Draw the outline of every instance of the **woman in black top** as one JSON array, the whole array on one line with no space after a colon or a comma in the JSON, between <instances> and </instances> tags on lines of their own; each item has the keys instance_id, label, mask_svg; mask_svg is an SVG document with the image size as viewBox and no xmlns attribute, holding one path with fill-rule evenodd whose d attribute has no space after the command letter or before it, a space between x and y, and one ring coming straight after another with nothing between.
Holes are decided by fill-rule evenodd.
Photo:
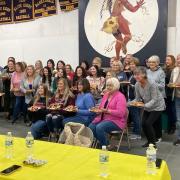
<instances>
[{"instance_id":1,"label":"woman in black top","mask_svg":"<svg viewBox=\"0 0 180 180\"><path fill-rule=\"evenodd\" d=\"M2 73L3 89L4 94L5 92L4 101L4 112L6 112L6 118L10 119L10 115L12 115L13 103L14 105L15 98L13 94L14 93L10 93L10 89L11 79L12 74L15 70L15 59L13 57L9 57L8 59L8 63L5 70Z\"/></svg>"}]
</instances>

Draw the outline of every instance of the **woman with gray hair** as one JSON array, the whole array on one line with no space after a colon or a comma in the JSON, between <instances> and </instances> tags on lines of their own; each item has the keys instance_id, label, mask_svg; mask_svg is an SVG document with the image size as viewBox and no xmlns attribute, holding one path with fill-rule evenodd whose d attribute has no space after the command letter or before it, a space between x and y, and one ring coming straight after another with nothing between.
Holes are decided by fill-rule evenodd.
<instances>
[{"instance_id":1,"label":"woman with gray hair","mask_svg":"<svg viewBox=\"0 0 180 180\"><path fill-rule=\"evenodd\" d=\"M165 104L164 99L161 93L160 92L158 87L156 83L151 81L148 79L146 69L143 67L139 67L135 70L134 75L137 82L135 86L135 90L136 94L135 98L135 102L138 101L136 102L142 101L144 104L144 111L142 121L142 127L144 132L147 139L147 143L144 144L143 147L148 147L150 143L155 145L156 143L156 137L154 125L159 119L161 116L162 111L165 109Z\"/></svg>"},{"instance_id":2,"label":"woman with gray hair","mask_svg":"<svg viewBox=\"0 0 180 180\"><path fill-rule=\"evenodd\" d=\"M110 133L111 131L116 130L124 129L126 124L126 100L124 96L121 92L119 92L120 83L119 83L118 79L113 77L108 79L106 85L107 92L104 95L100 104L98 108L98 114L97 116L89 126L89 127L93 132L94 135L103 147L103 145L109 146L109 143L106 137L106 133Z\"/></svg>"},{"instance_id":3,"label":"woman with gray hair","mask_svg":"<svg viewBox=\"0 0 180 180\"><path fill-rule=\"evenodd\" d=\"M149 80L155 83L157 86L159 90L164 98L166 97L165 90L165 74L163 70L159 65L160 64L160 60L158 56L156 55L151 56L148 60L149 68L147 71L147 75L148 79ZM161 116L158 121L157 120L155 124L154 124L156 136L156 141L159 142L161 141L162 133L162 131Z\"/></svg>"}]
</instances>

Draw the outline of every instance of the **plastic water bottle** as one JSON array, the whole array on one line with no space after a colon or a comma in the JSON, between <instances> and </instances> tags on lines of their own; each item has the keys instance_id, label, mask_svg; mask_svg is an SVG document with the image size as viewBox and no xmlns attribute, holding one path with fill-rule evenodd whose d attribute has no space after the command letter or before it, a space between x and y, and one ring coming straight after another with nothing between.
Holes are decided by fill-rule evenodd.
<instances>
[{"instance_id":1,"label":"plastic water bottle","mask_svg":"<svg viewBox=\"0 0 180 180\"><path fill-rule=\"evenodd\" d=\"M12 133L10 132L8 132L5 138L5 156L7 159L11 159L13 156L13 140Z\"/></svg>"},{"instance_id":2,"label":"plastic water bottle","mask_svg":"<svg viewBox=\"0 0 180 180\"><path fill-rule=\"evenodd\" d=\"M28 132L27 137L26 135L26 140L27 154L27 159L32 159L33 157L33 151L34 139L31 133L32 132Z\"/></svg>"},{"instance_id":3,"label":"plastic water bottle","mask_svg":"<svg viewBox=\"0 0 180 180\"><path fill-rule=\"evenodd\" d=\"M106 148L106 146L102 146L102 150L99 155L100 170L100 176L103 177L107 177L109 174L108 170L109 158L109 154Z\"/></svg>"},{"instance_id":4,"label":"plastic water bottle","mask_svg":"<svg viewBox=\"0 0 180 180\"><path fill-rule=\"evenodd\" d=\"M156 174L156 149L155 149L153 144L149 144L149 148L148 146L146 153L147 159L147 174L153 175Z\"/></svg>"}]
</instances>

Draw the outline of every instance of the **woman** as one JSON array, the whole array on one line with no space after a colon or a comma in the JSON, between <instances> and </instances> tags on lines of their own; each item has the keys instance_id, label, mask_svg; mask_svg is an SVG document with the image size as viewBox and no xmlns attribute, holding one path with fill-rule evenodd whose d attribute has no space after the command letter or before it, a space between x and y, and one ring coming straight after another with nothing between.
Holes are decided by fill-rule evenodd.
<instances>
[{"instance_id":1,"label":"woman","mask_svg":"<svg viewBox=\"0 0 180 180\"><path fill-rule=\"evenodd\" d=\"M91 89L91 91L96 101L96 102L100 101L102 97L101 95L105 82L105 78L99 75L99 70L97 66L96 65L92 65L94 66L91 66L90 71L90 76L87 76L87 80L89 81Z\"/></svg>"},{"instance_id":2,"label":"woman","mask_svg":"<svg viewBox=\"0 0 180 180\"><path fill-rule=\"evenodd\" d=\"M173 94L172 98L175 99L176 116L177 118L176 126L177 132L177 138L174 142L173 144L175 145L179 145L180 143L180 88L178 87L173 89ZM176 66L173 70L171 74L170 83L172 83L176 85L180 85L180 53L177 57L176 62Z\"/></svg>"},{"instance_id":3,"label":"woman","mask_svg":"<svg viewBox=\"0 0 180 180\"><path fill-rule=\"evenodd\" d=\"M83 69L84 67L84 69L88 74L89 68L89 63L88 62L84 60L84 61L81 62L80 65Z\"/></svg>"},{"instance_id":4,"label":"woman","mask_svg":"<svg viewBox=\"0 0 180 180\"><path fill-rule=\"evenodd\" d=\"M137 107L131 106L129 108L128 106L129 112L129 118L131 122L132 120L133 124L133 133L134 134L130 135L130 139L134 140L137 139L141 139L141 132L140 117L141 109ZM129 63L130 69L130 76L128 80L129 80L130 84L128 87L128 101L131 101L135 99L135 88L136 80L134 76L134 72L139 64L139 59L135 58L136 57L132 57L130 61L130 65Z\"/></svg>"},{"instance_id":5,"label":"woman","mask_svg":"<svg viewBox=\"0 0 180 180\"><path fill-rule=\"evenodd\" d=\"M67 79L63 78L60 78L58 82L58 86L57 90L55 94L52 98L49 103L49 105L54 104L59 104L61 105L61 109L49 111L51 112L46 116L46 120L47 124L51 137L56 137L57 134L58 136L59 129L62 129L62 119L71 115L72 115L72 113L64 111L63 109L66 107L70 105L75 105L75 98L73 94L70 90Z\"/></svg>"},{"instance_id":6,"label":"woman","mask_svg":"<svg viewBox=\"0 0 180 180\"><path fill-rule=\"evenodd\" d=\"M24 118L25 119L26 110L25 107L25 97L23 92L21 91L20 86L21 82L24 77L24 68L22 63L21 62L17 62L15 66L15 71L12 75L11 82L11 86L10 91L13 92L13 93L15 97L15 104L13 110L13 116L12 125L18 118L18 114L19 116L20 112L23 112Z\"/></svg>"},{"instance_id":7,"label":"woman","mask_svg":"<svg viewBox=\"0 0 180 180\"><path fill-rule=\"evenodd\" d=\"M59 68L58 73L57 71L57 76L54 78L53 83L53 94L56 92L57 88L57 84L60 78L63 78L67 79L67 77L66 72L64 68Z\"/></svg>"},{"instance_id":8,"label":"woman","mask_svg":"<svg viewBox=\"0 0 180 180\"><path fill-rule=\"evenodd\" d=\"M10 88L11 80L12 75L15 70L15 59L13 57L9 57L8 59L7 68L2 71L2 75L1 78L2 76L3 86L3 92L5 93L4 100L4 110L6 114L5 115L7 119L10 119L11 114L12 116L13 110L13 106L15 101L15 97L14 97L13 93L10 92Z\"/></svg>"},{"instance_id":9,"label":"woman","mask_svg":"<svg viewBox=\"0 0 180 180\"><path fill-rule=\"evenodd\" d=\"M32 105L34 96L35 96L36 92L37 91L40 79L40 76L36 76L35 69L33 65L28 65L25 71L25 75L21 82L21 86L20 87L21 91L25 94L25 118L24 120L27 124L28 126L29 123L26 118L27 108Z\"/></svg>"},{"instance_id":10,"label":"woman","mask_svg":"<svg viewBox=\"0 0 180 180\"><path fill-rule=\"evenodd\" d=\"M94 113L90 112L89 109L95 106L95 101L91 93L90 92L90 85L88 80L87 79L83 79L78 82L78 89L79 93L75 101L75 106L76 104L77 110L76 115L71 117L67 118L64 119L63 122L64 125L69 122L74 122L84 124L86 126L88 126L91 122L94 117Z\"/></svg>"},{"instance_id":11,"label":"woman","mask_svg":"<svg viewBox=\"0 0 180 180\"><path fill-rule=\"evenodd\" d=\"M124 96L121 92L119 92L120 83L119 83L118 79L113 77L107 80L106 88L108 91L103 97L99 107L100 111L100 113L93 121L89 126L97 140L100 142L101 146L109 146L109 143L107 137L106 139L106 134L112 132L110 131L119 130L117 131L124 129L126 124L126 100Z\"/></svg>"},{"instance_id":12,"label":"woman","mask_svg":"<svg viewBox=\"0 0 180 180\"><path fill-rule=\"evenodd\" d=\"M44 84L40 84L38 88L37 93L34 100L33 106L29 109L28 113L32 118L31 132L34 138L34 139L38 139L42 137L43 135L44 134L48 132L48 130L47 125L45 120L47 112L48 102L49 101L48 90L47 86Z\"/></svg>"},{"instance_id":13,"label":"woman","mask_svg":"<svg viewBox=\"0 0 180 180\"><path fill-rule=\"evenodd\" d=\"M43 68L43 75L40 81L40 83L46 84L47 88L48 86L49 95L52 95L53 91L53 83L54 77L52 77L52 73L50 68L46 66L46 67Z\"/></svg>"},{"instance_id":14,"label":"woman","mask_svg":"<svg viewBox=\"0 0 180 180\"><path fill-rule=\"evenodd\" d=\"M74 74L73 70L70 64L66 64L65 67L66 72L67 76L67 77L71 82L73 80Z\"/></svg>"},{"instance_id":15,"label":"woman","mask_svg":"<svg viewBox=\"0 0 180 180\"><path fill-rule=\"evenodd\" d=\"M77 66L75 72L73 79L73 88L75 86L77 89L77 85L78 81L84 78L86 78L86 71L84 70L85 69L80 66Z\"/></svg>"},{"instance_id":16,"label":"woman","mask_svg":"<svg viewBox=\"0 0 180 180\"><path fill-rule=\"evenodd\" d=\"M148 79L156 84L159 90L164 98L166 97L165 90L165 74L161 67L159 66L160 62L160 60L158 56L154 55L152 56L148 59L149 69L148 68L147 73ZM156 121L154 125L155 129L156 136L157 142L161 142L162 138L162 129L161 116L158 121Z\"/></svg>"},{"instance_id":17,"label":"woman","mask_svg":"<svg viewBox=\"0 0 180 180\"><path fill-rule=\"evenodd\" d=\"M43 69L43 65L41 60L37 60L35 63L35 72L37 75L41 75L40 74L41 69Z\"/></svg>"},{"instance_id":18,"label":"woman","mask_svg":"<svg viewBox=\"0 0 180 180\"><path fill-rule=\"evenodd\" d=\"M139 67L134 71L134 75L137 82L135 86L135 93L136 91L135 101L142 101L144 104L144 111L142 121L142 127L145 135L147 139L147 142L141 147L148 147L150 143L156 145L156 137L154 125L160 118L162 113L165 109L165 105L164 98L159 90L159 89L156 83L151 81L148 79L146 69L143 67Z\"/></svg>"},{"instance_id":19,"label":"woman","mask_svg":"<svg viewBox=\"0 0 180 180\"><path fill-rule=\"evenodd\" d=\"M173 70L175 67L175 61L176 61L174 56L173 55L170 55L166 56L164 71L165 73L166 78L165 76L165 78L166 88L165 86L166 96L166 100L165 98L166 104L166 111L168 118L168 134L174 134L174 133L176 129L176 117L175 102L173 98L172 97L173 93L173 89L169 87L168 86L170 80L171 74Z\"/></svg>"},{"instance_id":20,"label":"woman","mask_svg":"<svg viewBox=\"0 0 180 180\"><path fill-rule=\"evenodd\" d=\"M53 60L54 59L49 59L47 62L47 66L51 71L52 75L55 68L55 64Z\"/></svg>"},{"instance_id":21,"label":"woman","mask_svg":"<svg viewBox=\"0 0 180 180\"><path fill-rule=\"evenodd\" d=\"M56 68L57 71L59 71L59 69L64 69L65 67L65 62L61 60L60 59L57 63Z\"/></svg>"}]
</instances>

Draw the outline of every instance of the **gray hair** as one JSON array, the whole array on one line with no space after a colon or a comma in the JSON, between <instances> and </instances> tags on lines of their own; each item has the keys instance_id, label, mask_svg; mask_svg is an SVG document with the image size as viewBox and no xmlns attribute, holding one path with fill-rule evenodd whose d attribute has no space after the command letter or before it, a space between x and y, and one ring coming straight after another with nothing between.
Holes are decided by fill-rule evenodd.
<instances>
[{"instance_id":1,"label":"gray hair","mask_svg":"<svg viewBox=\"0 0 180 180\"><path fill-rule=\"evenodd\" d=\"M110 78L109 78L106 83L106 85L112 85L113 87L113 89L114 91L119 90L120 86L120 83L118 79L114 77Z\"/></svg>"},{"instance_id":2,"label":"gray hair","mask_svg":"<svg viewBox=\"0 0 180 180\"><path fill-rule=\"evenodd\" d=\"M159 56L155 55L151 56L148 60L148 62L151 61L156 61L156 62L159 66L160 62L160 60Z\"/></svg>"}]
</instances>

